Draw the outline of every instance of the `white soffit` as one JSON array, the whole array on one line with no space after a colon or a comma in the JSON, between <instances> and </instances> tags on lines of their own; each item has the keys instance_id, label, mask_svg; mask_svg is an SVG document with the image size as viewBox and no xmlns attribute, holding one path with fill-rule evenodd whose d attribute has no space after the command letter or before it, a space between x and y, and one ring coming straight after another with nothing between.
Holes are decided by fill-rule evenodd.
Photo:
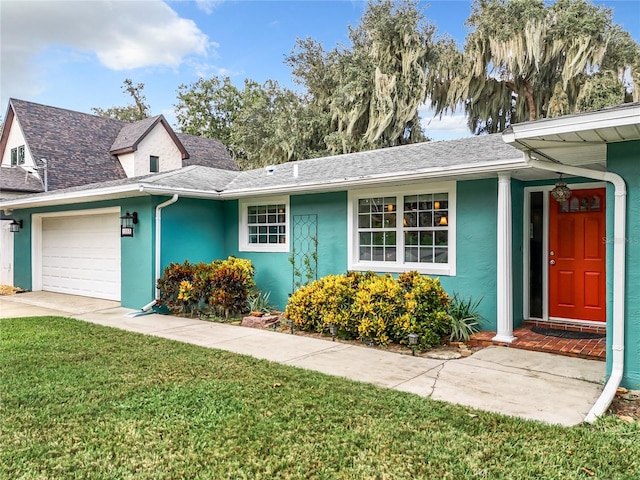
<instances>
[{"instance_id":1,"label":"white soffit","mask_svg":"<svg viewBox=\"0 0 640 480\"><path fill-rule=\"evenodd\" d=\"M513 125L510 130L503 135L504 141L522 150L531 150L535 157L536 152L555 160L572 165L598 164L604 167L606 163L606 144L640 139L640 103L636 103L588 113Z\"/></svg>"}]
</instances>

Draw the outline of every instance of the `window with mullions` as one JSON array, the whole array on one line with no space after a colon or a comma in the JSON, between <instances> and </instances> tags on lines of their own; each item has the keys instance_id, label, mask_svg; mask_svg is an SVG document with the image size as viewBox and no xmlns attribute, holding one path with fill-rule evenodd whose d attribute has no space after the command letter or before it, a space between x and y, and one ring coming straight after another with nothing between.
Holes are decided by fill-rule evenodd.
<instances>
[{"instance_id":1,"label":"window with mullions","mask_svg":"<svg viewBox=\"0 0 640 480\"><path fill-rule=\"evenodd\" d=\"M248 227L248 244L286 244L286 206L283 204L274 204L272 205L256 205L247 207L248 209L247 223Z\"/></svg>"},{"instance_id":2,"label":"window with mullions","mask_svg":"<svg viewBox=\"0 0 640 480\"><path fill-rule=\"evenodd\" d=\"M411 263L448 263L448 197L446 193L436 194L414 195L404 197L403 229L404 233L404 261Z\"/></svg>"},{"instance_id":3,"label":"window with mullions","mask_svg":"<svg viewBox=\"0 0 640 480\"><path fill-rule=\"evenodd\" d=\"M238 245L239 251L262 252L289 252L289 196L275 196L256 199L242 199L238 201L239 215Z\"/></svg>"},{"instance_id":4,"label":"window with mullions","mask_svg":"<svg viewBox=\"0 0 640 480\"><path fill-rule=\"evenodd\" d=\"M382 272L400 272L412 269L429 274L455 275L455 182L443 182L436 185L427 185L424 190L384 188L370 191L374 195L367 195L367 191L355 191L349 193L353 216L349 226L350 244L348 268L354 270L370 270Z\"/></svg>"},{"instance_id":5,"label":"window with mullions","mask_svg":"<svg viewBox=\"0 0 640 480\"><path fill-rule=\"evenodd\" d=\"M397 213L395 197L360 198L358 208L358 220L360 260L371 261L396 261L396 233Z\"/></svg>"}]
</instances>

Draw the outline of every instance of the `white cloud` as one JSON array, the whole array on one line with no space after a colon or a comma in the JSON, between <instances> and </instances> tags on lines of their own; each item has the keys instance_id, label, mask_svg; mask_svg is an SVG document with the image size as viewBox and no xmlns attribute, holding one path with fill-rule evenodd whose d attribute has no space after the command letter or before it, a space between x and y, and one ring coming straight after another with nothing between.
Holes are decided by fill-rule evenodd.
<instances>
[{"instance_id":1,"label":"white cloud","mask_svg":"<svg viewBox=\"0 0 640 480\"><path fill-rule=\"evenodd\" d=\"M46 68L37 62L49 49L56 48L56 60L67 62L71 59L62 57L60 52L67 52L68 57L78 56L85 61L94 55L102 65L109 69L118 71L157 66L177 68L189 54L206 56L211 45L208 38L192 20L181 18L165 3L158 0L136 1L67 1L63 0L43 1L24 0L20 1L2 1L0 18L1 42L1 69L0 86L4 95L30 97L46 86Z\"/></svg>"},{"instance_id":2,"label":"white cloud","mask_svg":"<svg viewBox=\"0 0 640 480\"><path fill-rule=\"evenodd\" d=\"M434 117L434 111L426 105L422 105L419 109L419 113L421 120L421 125L425 131L427 136L434 140L446 140L458 138L467 137L471 135L467 125L467 120L463 109L457 109L451 114L446 114L441 117Z\"/></svg>"},{"instance_id":3,"label":"white cloud","mask_svg":"<svg viewBox=\"0 0 640 480\"><path fill-rule=\"evenodd\" d=\"M196 0L196 4L197 8L207 14L211 14L219 5L223 3L223 0Z\"/></svg>"}]
</instances>

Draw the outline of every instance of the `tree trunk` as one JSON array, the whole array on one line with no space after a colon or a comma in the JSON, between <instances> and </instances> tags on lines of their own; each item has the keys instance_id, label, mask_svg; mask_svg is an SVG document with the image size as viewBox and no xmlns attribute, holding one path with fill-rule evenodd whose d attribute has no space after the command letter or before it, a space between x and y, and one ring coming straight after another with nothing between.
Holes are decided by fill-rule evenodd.
<instances>
[{"instance_id":1,"label":"tree trunk","mask_svg":"<svg viewBox=\"0 0 640 480\"><path fill-rule=\"evenodd\" d=\"M506 86L519 96L523 96L527 104L529 111L529 116L528 121L533 121L537 119L537 113L535 107L534 95L533 88L529 82L525 80L524 83L524 92L519 91L516 87L514 83L509 81L505 82Z\"/></svg>"},{"instance_id":2,"label":"tree trunk","mask_svg":"<svg viewBox=\"0 0 640 480\"><path fill-rule=\"evenodd\" d=\"M533 89L531 85L528 81L525 81L525 97L529 110L529 121L537 120L537 114L535 106L534 98Z\"/></svg>"}]
</instances>

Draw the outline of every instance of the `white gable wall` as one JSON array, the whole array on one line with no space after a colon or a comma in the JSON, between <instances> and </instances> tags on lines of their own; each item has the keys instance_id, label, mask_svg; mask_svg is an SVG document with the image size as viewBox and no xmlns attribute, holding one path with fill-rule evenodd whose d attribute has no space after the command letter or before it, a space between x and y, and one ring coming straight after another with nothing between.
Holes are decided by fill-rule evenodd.
<instances>
[{"instance_id":1,"label":"white gable wall","mask_svg":"<svg viewBox=\"0 0 640 480\"><path fill-rule=\"evenodd\" d=\"M1 165L7 167L11 167L11 150L22 145L25 145L25 163L21 165L22 168L35 173L38 177L33 158L28 145L26 143L23 133L16 116L14 115L10 128L5 150L2 153L2 160Z\"/></svg>"},{"instance_id":2,"label":"white gable wall","mask_svg":"<svg viewBox=\"0 0 640 480\"><path fill-rule=\"evenodd\" d=\"M126 158L121 161L128 177L131 169L128 165L133 164L133 176L145 175L149 173L150 164L149 160L151 155L159 157L159 171L166 171L178 169L182 167L182 157L180 151L171 137L163 126L159 122L143 139L138 145L137 149L133 154L133 160Z\"/></svg>"},{"instance_id":3,"label":"white gable wall","mask_svg":"<svg viewBox=\"0 0 640 480\"><path fill-rule=\"evenodd\" d=\"M118 155L118 158L124 170L127 177L135 177L135 166L134 161L136 152ZM148 164L147 167L148 169Z\"/></svg>"}]
</instances>

